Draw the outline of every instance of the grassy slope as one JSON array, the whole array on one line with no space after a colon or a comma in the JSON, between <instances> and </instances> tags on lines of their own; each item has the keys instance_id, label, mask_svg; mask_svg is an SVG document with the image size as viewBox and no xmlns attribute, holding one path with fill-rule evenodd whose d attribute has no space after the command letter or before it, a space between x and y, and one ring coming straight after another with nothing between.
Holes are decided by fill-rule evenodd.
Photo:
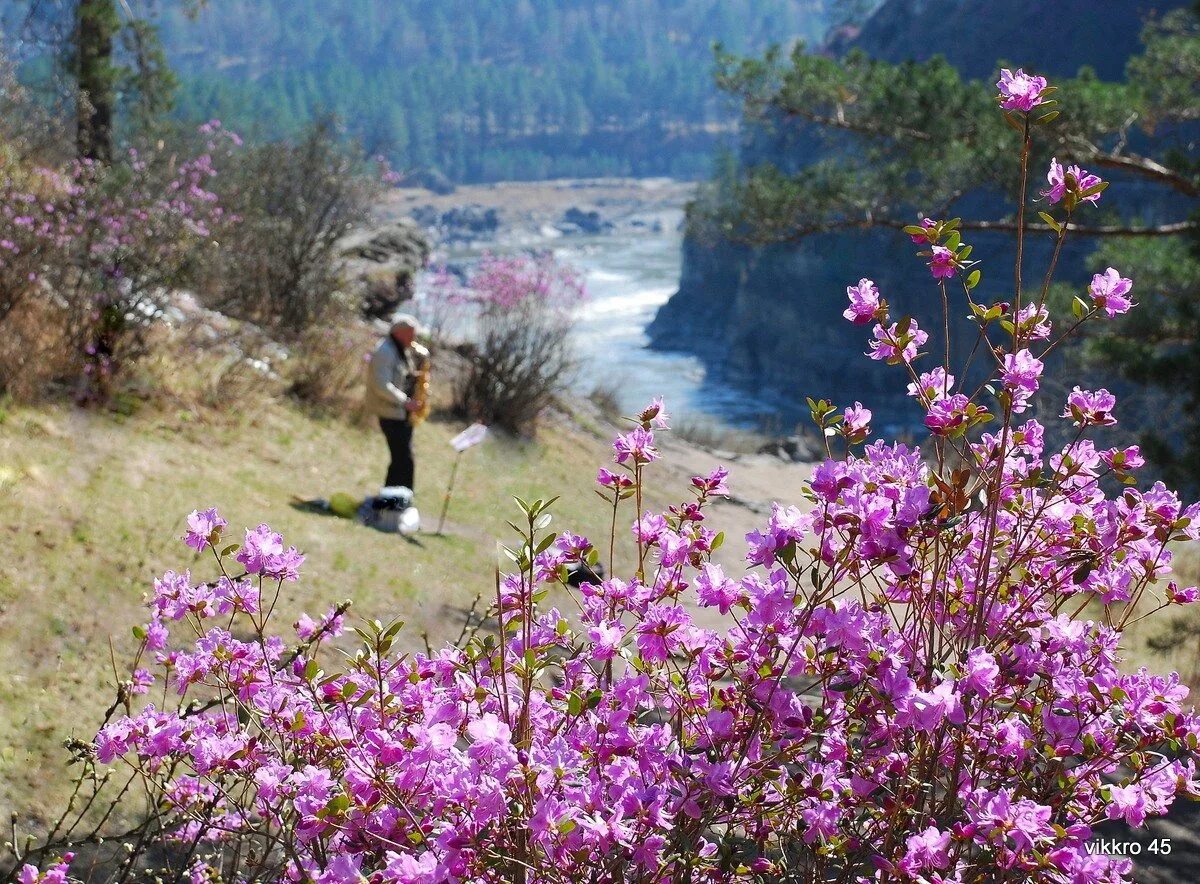
<instances>
[{"instance_id":1,"label":"grassy slope","mask_svg":"<svg viewBox=\"0 0 1200 884\"><path fill-rule=\"evenodd\" d=\"M490 593L497 539L510 530L503 523L517 512L511 497L563 495L555 510L559 524L606 537L603 507L590 490L597 463L606 457L601 438L575 430L545 433L537 444L495 438L464 456L446 537L423 535L415 542L291 506L292 497L326 497L340 489L359 496L377 487L387 454L378 432L314 419L282 405L259 413L200 424L158 414L124 420L67 409L10 412L0 424L0 704L0 809L32 810L38 817L58 807L67 779L61 742L67 735L88 738L111 695L110 638L120 662L132 643L129 626L146 618L138 605L153 576L169 568L194 567L197 575L210 576L210 567L179 542L184 515L194 508L218 505L234 529L266 521L309 556L302 581L285 589L286 623L303 609L318 615L332 602L351 597L357 617L404 617L414 646L425 628L433 639L458 636L464 615L478 592ZM453 454L446 442L461 426L431 421L416 434L420 502L428 531L434 526Z\"/></svg>"}]
</instances>

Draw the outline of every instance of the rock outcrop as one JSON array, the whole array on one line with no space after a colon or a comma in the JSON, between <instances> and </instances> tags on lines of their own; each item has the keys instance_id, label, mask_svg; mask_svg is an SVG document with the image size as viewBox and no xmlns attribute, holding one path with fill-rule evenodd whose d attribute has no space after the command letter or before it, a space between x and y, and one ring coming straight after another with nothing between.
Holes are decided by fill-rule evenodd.
<instances>
[{"instance_id":1,"label":"rock outcrop","mask_svg":"<svg viewBox=\"0 0 1200 884\"><path fill-rule=\"evenodd\" d=\"M401 218L380 227L366 229L350 235L342 244L343 279L349 290L361 299L363 313L368 318L386 319L404 302L414 296L416 276L425 265L430 253L430 245L420 226L411 219Z\"/></svg>"}]
</instances>

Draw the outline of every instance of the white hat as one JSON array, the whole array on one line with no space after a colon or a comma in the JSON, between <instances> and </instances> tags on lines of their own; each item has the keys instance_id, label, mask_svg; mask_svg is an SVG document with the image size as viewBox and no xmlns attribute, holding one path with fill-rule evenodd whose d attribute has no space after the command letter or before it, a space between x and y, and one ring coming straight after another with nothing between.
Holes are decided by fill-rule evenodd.
<instances>
[{"instance_id":1,"label":"white hat","mask_svg":"<svg viewBox=\"0 0 1200 884\"><path fill-rule=\"evenodd\" d=\"M405 313L398 313L392 317L389 328L392 330L403 327L409 328L413 330L415 334L421 334L424 329L417 318L411 314Z\"/></svg>"}]
</instances>

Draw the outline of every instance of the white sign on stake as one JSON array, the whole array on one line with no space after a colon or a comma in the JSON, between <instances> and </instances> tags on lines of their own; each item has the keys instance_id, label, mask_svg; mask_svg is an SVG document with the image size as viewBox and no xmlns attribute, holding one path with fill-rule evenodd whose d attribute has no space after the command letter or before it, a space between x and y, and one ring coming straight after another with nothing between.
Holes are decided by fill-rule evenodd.
<instances>
[{"instance_id":1,"label":"white sign on stake","mask_svg":"<svg viewBox=\"0 0 1200 884\"><path fill-rule=\"evenodd\" d=\"M449 443L457 452L461 452L484 441L488 433L488 427L480 423L474 423L451 439Z\"/></svg>"}]
</instances>

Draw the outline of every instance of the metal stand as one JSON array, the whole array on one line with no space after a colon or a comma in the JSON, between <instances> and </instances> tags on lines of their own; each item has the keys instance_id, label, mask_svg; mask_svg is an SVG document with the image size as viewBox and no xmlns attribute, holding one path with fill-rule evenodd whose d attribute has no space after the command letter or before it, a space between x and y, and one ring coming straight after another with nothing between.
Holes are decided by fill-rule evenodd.
<instances>
[{"instance_id":1,"label":"metal stand","mask_svg":"<svg viewBox=\"0 0 1200 884\"><path fill-rule=\"evenodd\" d=\"M456 454L452 467L437 528L435 532L435 536L441 536L443 531L444 523L449 507L458 467L463 454L463 450L459 450Z\"/></svg>"}]
</instances>

